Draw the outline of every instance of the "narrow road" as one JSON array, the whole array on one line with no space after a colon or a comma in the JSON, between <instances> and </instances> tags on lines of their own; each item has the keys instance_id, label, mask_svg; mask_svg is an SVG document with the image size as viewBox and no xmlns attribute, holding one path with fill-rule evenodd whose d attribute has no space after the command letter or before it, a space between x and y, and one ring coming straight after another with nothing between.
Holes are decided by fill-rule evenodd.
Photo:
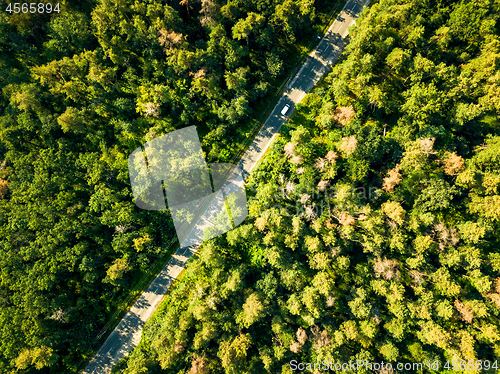
<instances>
[{"instance_id":1,"label":"narrow road","mask_svg":"<svg viewBox=\"0 0 500 374\"><path fill-rule=\"evenodd\" d=\"M339 57L343 49L348 30L364 7L368 5L369 0L349 0L316 48L310 55L290 84L252 143L238 164L246 178L272 143L275 134L277 134L282 124L286 122L292 113L295 107L315 85L327 70ZM173 282L183 269L189 259L197 250L197 246L179 248L154 280L123 318L104 343L85 369L81 374L102 374L109 373L115 364L130 353L139 342L141 337L143 326L152 315ZM281 114L282 109L287 104L291 107L285 115Z\"/></svg>"},{"instance_id":2,"label":"narrow road","mask_svg":"<svg viewBox=\"0 0 500 374\"><path fill-rule=\"evenodd\" d=\"M271 114L249 148L238 164L243 168L246 177L264 154L272 142L272 138L279 130L282 124L286 122L292 113L296 105L311 91L327 70L338 58L343 50L345 39L347 37L349 27L355 23L355 19L359 16L364 7L368 5L370 0L349 0L330 27L325 35L314 51L309 56L309 57L297 74L287 87L286 91L279 101ZM286 115L281 115L281 111L287 103L290 107Z\"/></svg>"}]
</instances>

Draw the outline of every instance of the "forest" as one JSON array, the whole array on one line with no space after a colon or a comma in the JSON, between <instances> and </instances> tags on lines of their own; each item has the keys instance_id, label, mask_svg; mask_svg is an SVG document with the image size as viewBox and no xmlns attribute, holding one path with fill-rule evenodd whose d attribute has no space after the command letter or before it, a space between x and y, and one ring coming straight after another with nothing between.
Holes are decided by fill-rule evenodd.
<instances>
[{"instance_id":1,"label":"forest","mask_svg":"<svg viewBox=\"0 0 500 374\"><path fill-rule=\"evenodd\" d=\"M102 342L103 337L171 255L178 245L169 212L142 211L134 205L126 161L132 151L151 139L179 128L197 125L207 162L230 162L240 154L263 112L329 21L335 8L341 8L344 3L328 0L143 0L78 0L44 1L60 8L60 13L8 13L6 5L15 2L8 0L1 4L0 21L0 373L75 373L82 369Z\"/></svg>"},{"instance_id":2,"label":"forest","mask_svg":"<svg viewBox=\"0 0 500 374\"><path fill-rule=\"evenodd\" d=\"M477 373L497 372L500 349L500 2L496 0L379 0L364 11L350 32L350 41L340 61L298 107L264 159L252 173L247 186L250 215L242 226L204 244L152 319L146 324L140 345L113 372L130 374L145 373L294 373L290 361L306 363L355 361L424 363L423 369L403 372ZM466 363L458 370L451 370L452 360ZM341 372L377 373L365 368ZM428 364L438 362L440 371L428 370Z\"/></svg>"}]
</instances>

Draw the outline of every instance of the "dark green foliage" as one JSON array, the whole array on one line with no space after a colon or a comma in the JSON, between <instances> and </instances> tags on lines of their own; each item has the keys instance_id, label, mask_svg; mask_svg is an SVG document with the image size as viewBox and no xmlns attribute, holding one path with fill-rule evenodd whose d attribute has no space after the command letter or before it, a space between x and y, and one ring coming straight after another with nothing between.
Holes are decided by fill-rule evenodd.
<instances>
[{"instance_id":1,"label":"dark green foliage","mask_svg":"<svg viewBox=\"0 0 500 374\"><path fill-rule=\"evenodd\" d=\"M0 18L0 322L0 373L62 373L77 372L98 346L97 335L115 312L140 291L140 282L152 276L153 265L161 265L175 248L175 232L168 212L148 212L137 209L133 203L127 168L127 158L134 149L155 137L188 125L197 125L208 161L229 161L241 151L241 145L252 132L256 106L272 97L297 58L300 47L304 49L316 35L313 29L318 8L331 10L335 2L290 1L148 1L89 0L60 2L61 14L10 14L1 9ZM246 342L234 341L234 348ZM264 294L273 291L266 285Z\"/></svg>"},{"instance_id":2,"label":"dark green foliage","mask_svg":"<svg viewBox=\"0 0 500 374\"><path fill-rule=\"evenodd\" d=\"M290 123L252 174L248 186L250 216L242 226L203 245L203 249L145 329L141 345L116 372L129 373L291 373L289 362L345 362L362 359L374 362L441 362L440 373L446 360L500 360L500 276L499 240L500 236L500 106L498 1L419 1L388 0L377 2L359 20L343 59L319 87L300 104Z\"/></svg>"}]
</instances>

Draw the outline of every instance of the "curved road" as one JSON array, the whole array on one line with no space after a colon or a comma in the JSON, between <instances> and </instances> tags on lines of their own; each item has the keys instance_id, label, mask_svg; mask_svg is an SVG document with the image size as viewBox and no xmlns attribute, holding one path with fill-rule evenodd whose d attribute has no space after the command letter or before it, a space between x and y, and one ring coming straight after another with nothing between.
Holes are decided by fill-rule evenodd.
<instances>
[{"instance_id":1,"label":"curved road","mask_svg":"<svg viewBox=\"0 0 500 374\"><path fill-rule=\"evenodd\" d=\"M369 0L349 0L318 45L312 53L291 82L245 154L238 163L246 178L269 147L282 124L286 122L292 113L295 107L315 85L327 70L339 57L343 49L348 30L364 7L368 5ZM82 373L87 374L102 374L109 373L115 364L130 353L140 340L143 326L152 315L161 301L170 286L183 269L189 259L197 250L197 246L179 248L147 289L127 313L107 339ZM281 115L281 111L287 103L290 107L286 115Z\"/></svg>"}]
</instances>

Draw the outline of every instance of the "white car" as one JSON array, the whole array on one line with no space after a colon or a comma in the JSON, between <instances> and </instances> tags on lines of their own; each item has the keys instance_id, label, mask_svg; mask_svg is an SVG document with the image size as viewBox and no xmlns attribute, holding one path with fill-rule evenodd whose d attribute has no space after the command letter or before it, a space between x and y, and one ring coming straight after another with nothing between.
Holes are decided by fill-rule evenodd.
<instances>
[{"instance_id":1,"label":"white car","mask_svg":"<svg viewBox=\"0 0 500 374\"><path fill-rule=\"evenodd\" d=\"M290 105L288 104L286 104L281 111L281 114L284 115L287 113L290 107Z\"/></svg>"}]
</instances>

